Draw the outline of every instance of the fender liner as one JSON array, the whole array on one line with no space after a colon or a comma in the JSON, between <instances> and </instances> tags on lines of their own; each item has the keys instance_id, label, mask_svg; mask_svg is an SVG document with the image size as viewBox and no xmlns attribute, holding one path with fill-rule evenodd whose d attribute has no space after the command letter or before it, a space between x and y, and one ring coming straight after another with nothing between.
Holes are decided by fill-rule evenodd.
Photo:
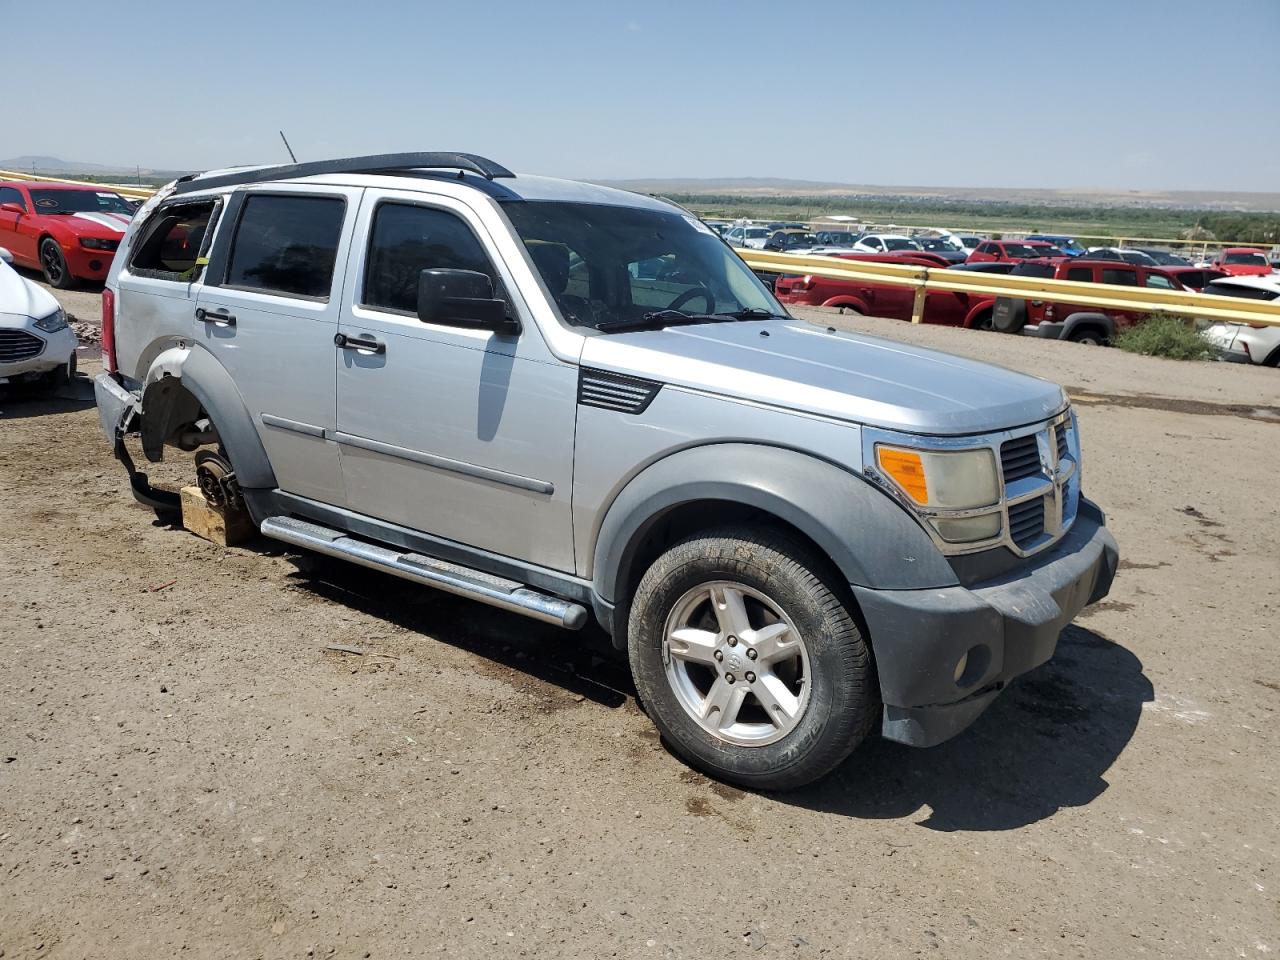
<instances>
[{"instance_id":1,"label":"fender liner","mask_svg":"<svg viewBox=\"0 0 1280 960\"><path fill-rule=\"evenodd\" d=\"M741 443L721 443L689 448L655 462L632 479L609 506L594 546L593 585L598 596L610 606L619 602L637 552L647 533L675 508L697 501L713 500L745 505L774 515L802 532L822 550L850 584L880 589L920 589L957 584L955 572L912 516L864 479L829 462L787 448Z\"/></svg>"},{"instance_id":2,"label":"fender liner","mask_svg":"<svg viewBox=\"0 0 1280 960\"><path fill-rule=\"evenodd\" d=\"M1106 339L1111 340L1115 335L1114 320L1106 314L1097 312L1078 312L1069 315L1063 322L1060 339L1069 340L1073 331L1077 328L1083 326L1097 326L1103 329Z\"/></svg>"},{"instance_id":3,"label":"fender liner","mask_svg":"<svg viewBox=\"0 0 1280 960\"><path fill-rule=\"evenodd\" d=\"M850 307L865 316L869 315L869 308L859 298L846 295L838 295L825 301L821 306L831 308Z\"/></svg>"},{"instance_id":4,"label":"fender liner","mask_svg":"<svg viewBox=\"0 0 1280 960\"><path fill-rule=\"evenodd\" d=\"M162 431L185 422L181 417L193 418L195 412L188 397L193 397L212 420L242 488L273 488L277 485L273 470L243 398L227 370L207 350L191 349L173 375L160 377L148 383L143 395L143 442L154 430L147 422L156 419L154 431L160 445L171 434Z\"/></svg>"}]
</instances>

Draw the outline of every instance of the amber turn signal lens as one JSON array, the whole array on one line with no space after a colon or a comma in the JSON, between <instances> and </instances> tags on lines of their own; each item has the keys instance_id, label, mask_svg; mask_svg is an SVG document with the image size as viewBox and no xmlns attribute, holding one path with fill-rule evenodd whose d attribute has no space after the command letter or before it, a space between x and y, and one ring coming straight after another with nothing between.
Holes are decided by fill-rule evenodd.
<instances>
[{"instance_id":1,"label":"amber turn signal lens","mask_svg":"<svg viewBox=\"0 0 1280 960\"><path fill-rule=\"evenodd\" d=\"M876 450L880 467L905 492L919 505L928 505L929 499L924 467L921 456L914 452L892 448L881 447Z\"/></svg>"}]
</instances>

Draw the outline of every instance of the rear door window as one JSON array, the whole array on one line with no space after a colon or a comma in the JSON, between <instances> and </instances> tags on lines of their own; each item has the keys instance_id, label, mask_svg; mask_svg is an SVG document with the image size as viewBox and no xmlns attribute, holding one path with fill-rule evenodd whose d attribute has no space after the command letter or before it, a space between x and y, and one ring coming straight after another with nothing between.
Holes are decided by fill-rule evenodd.
<instances>
[{"instance_id":1,"label":"rear door window","mask_svg":"<svg viewBox=\"0 0 1280 960\"><path fill-rule=\"evenodd\" d=\"M1169 289L1175 289L1174 284L1166 277L1159 274L1151 273L1147 275L1145 285L1150 288Z\"/></svg>"},{"instance_id":2,"label":"rear door window","mask_svg":"<svg viewBox=\"0 0 1280 960\"><path fill-rule=\"evenodd\" d=\"M1101 282L1105 284L1138 286L1137 273L1133 269L1110 268L1104 268L1101 272Z\"/></svg>"},{"instance_id":3,"label":"rear door window","mask_svg":"<svg viewBox=\"0 0 1280 960\"><path fill-rule=\"evenodd\" d=\"M135 275L178 282L193 282L202 274L220 203L214 199L199 201L166 205L156 210L140 228L129 263L130 272Z\"/></svg>"},{"instance_id":4,"label":"rear door window","mask_svg":"<svg viewBox=\"0 0 1280 960\"><path fill-rule=\"evenodd\" d=\"M1068 269L1066 277L1067 281L1089 282L1093 282L1094 278L1092 268L1085 266L1075 266Z\"/></svg>"},{"instance_id":5,"label":"rear door window","mask_svg":"<svg viewBox=\"0 0 1280 960\"><path fill-rule=\"evenodd\" d=\"M328 301L345 211L345 199L308 195L252 194L246 198L233 241L225 285L269 294Z\"/></svg>"}]
</instances>

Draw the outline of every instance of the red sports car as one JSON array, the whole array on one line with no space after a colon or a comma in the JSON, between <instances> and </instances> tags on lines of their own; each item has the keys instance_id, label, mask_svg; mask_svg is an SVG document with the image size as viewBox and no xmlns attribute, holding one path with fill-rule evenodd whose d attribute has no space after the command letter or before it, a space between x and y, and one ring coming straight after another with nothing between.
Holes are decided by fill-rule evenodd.
<instances>
[{"instance_id":1,"label":"red sports car","mask_svg":"<svg viewBox=\"0 0 1280 960\"><path fill-rule=\"evenodd\" d=\"M48 283L55 288L70 288L79 280L103 282L133 212L131 205L116 192L68 184L14 181L0 181L0 246L9 249L16 265L42 270Z\"/></svg>"}]
</instances>

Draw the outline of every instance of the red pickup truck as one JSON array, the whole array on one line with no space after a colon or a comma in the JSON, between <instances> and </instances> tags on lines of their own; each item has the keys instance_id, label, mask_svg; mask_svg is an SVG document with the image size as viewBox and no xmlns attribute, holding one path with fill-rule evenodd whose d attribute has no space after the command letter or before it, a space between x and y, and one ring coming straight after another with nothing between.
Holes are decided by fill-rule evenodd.
<instances>
[{"instance_id":1,"label":"red pickup truck","mask_svg":"<svg viewBox=\"0 0 1280 960\"><path fill-rule=\"evenodd\" d=\"M1233 276L1269 276L1272 272L1272 268L1263 251L1255 248L1242 247L1224 248L1221 253L1213 262L1213 267Z\"/></svg>"},{"instance_id":2,"label":"red pickup truck","mask_svg":"<svg viewBox=\"0 0 1280 960\"><path fill-rule=\"evenodd\" d=\"M782 303L840 308L843 312L910 321L914 302L914 290L909 287L866 281L842 280L806 275L778 277L774 288L775 294ZM995 298L991 296L940 291L926 293L924 322L943 325L989 328ZM875 262L900 263L939 269L938 258L916 254L841 254L840 259Z\"/></svg>"},{"instance_id":3,"label":"red pickup truck","mask_svg":"<svg viewBox=\"0 0 1280 960\"><path fill-rule=\"evenodd\" d=\"M1056 302L999 297L995 300L991 324L997 332L1031 335L1094 345L1109 344L1115 334L1141 322L1150 311L1121 310ZM1084 257L1026 261L1015 268L1010 275L1147 288L1178 290L1185 289L1178 279L1164 269L1131 264L1118 261L1090 261Z\"/></svg>"}]
</instances>

